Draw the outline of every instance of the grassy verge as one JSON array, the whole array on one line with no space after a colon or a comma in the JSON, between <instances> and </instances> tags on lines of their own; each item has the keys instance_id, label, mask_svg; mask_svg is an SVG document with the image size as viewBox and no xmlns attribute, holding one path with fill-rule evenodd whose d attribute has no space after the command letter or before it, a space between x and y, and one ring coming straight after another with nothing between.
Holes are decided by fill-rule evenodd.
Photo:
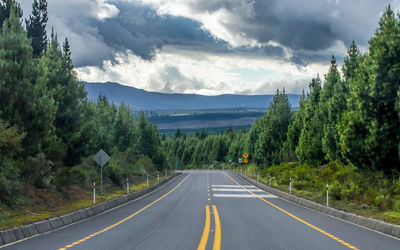
<instances>
[{"instance_id":1,"label":"grassy verge","mask_svg":"<svg viewBox=\"0 0 400 250\"><path fill-rule=\"evenodd\" d=\"M329 206L343 211L400 225L400 179L390 179L377 172L362 173L358 172L352 166L342 166L332 163L322 167L318 168L311 167L303 164L293 163L288 163L263 169L259 169L256 165L250 164L242 168L242 173L256 180L258 172L260 182L285 192L289 192L289 181L292 177L292 194L321 204L326 206L326 184L329 184Z\"/></svg>"},{"instance_id":2,"label":"grassy verge","mask_svg":"<svg viewBox=\"0 0 400 250\"><path fill-rule=\"evenodd\" d=\"M46 192L42 190L38 190L31 187L26 188L28 193L34 193L21 205L17 207L11 207L3 205L0 205L0 230L21 226L37 221L63 215L80 209L93 206L93 195L91 190L85 190L77 186L73 186L64 189L58 192L54 191ZM97 187L96 194L96 204L126 195L126 188L117 187L108 185L105 182L105 186L109 192L104 192L102 200L99 195L99 187ZM144 188L147 186L145 179L130 185L130 193ZM158 182L156 177L149 180L149 186L155 185ZM166 177L160 177L160 182Z\"/></svg>"}]
</instances>

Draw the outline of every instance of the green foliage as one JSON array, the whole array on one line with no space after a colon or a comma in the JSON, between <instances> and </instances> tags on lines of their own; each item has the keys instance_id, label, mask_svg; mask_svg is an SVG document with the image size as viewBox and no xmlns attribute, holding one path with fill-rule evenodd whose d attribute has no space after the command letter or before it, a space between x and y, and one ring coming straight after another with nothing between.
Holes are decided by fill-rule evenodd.
<instances>
[{"instance_id":1,"label":"green foliage","mask_svg":"<svg viewBox=\"0 0 400 250\"><path fill-rule=\"evenodd\" d=\"M341 80L340 74L337 68L335 57L332 57L331 66L327 75L325 81L321 96L319 111L320 121L323 128L322 148L326 159L330 161L341 160L340 139L337 130L337 125L341 118L342 114L346 109L346 99L348 95L348 87L345 81Z\"/></svg>"},{"instance_id":2,"label":"green foliage","mask_svg":"<svg viewBox=\"0 0 400 250\"><path fill-rule=\"evenodd\" d=\"M47 44L47 37L46 28L48 19L47 8L47 0L34 0L32 7L32 13L26 21L27 32L28 38L30 38L32 42L33 53L34 57L38 57L45 51Z\"/></svg>"},{"instance_id":3,"label":"green foliage","mask_svg":"<svg viewBox=\"0 0 400 250\"><path fill-rule=\"evenodd\" d=\"M348 110L344 116L339 130L343 154L349 161L363 169L379 170L383 170L387 173L399 170L400 163L398 149L400 137L400 122L396 105L400 84L398 80L400 76L400 58L397 56L400 52L400 20L394 13L389 6L381 18L379 24L379 28L375 31L375 36L370 39L369 53L365 55L360 59L359 66L354 77L350 79L350 97L348 100Z\"/></svg>"},{"instance_id":4,"label":"green foliage","mask_svg":"<svg viewBox=\"0 0 400 250\"><path fill-rule=\"evenodd\" d=\"M18 17L11 13L10 18L5 21L0 38L0 116L19 128L19 130L28 133L22 142L25 156L30 156L42 152L50 155L58 149L59 143L55 134L55 128L53 124L57 107L53 97L53 92L46 87L46 82L40 74L39 68L36 62L32 57L32 48Z\"/></svg>"},{"instance_id":5,"label":"green foliage","mask_svg":"<svg viewBox=\"0 0 400 250\"><path fill-rule=\"evenodd\" d=\"M112 162L106 176L119 186L127 176L142 175L144 171L162 170L165 166L166 153L161 146L161 140L157 128L142 115L138 121L132 113L129 107L122 103L118 107L102 96L95 102L88 101L84 84L78 80L71 58L70 42L66 39L61 47L54 30L48 42L46 32L47 0L34 0L32 14L26 22L27 32L21 24L22 9L14 0L1 0L0 7L1 34L0 39L0 133L0 201L11 204L17 199L22 183L32 184L39 188L52 188L75 184L89 187L91 181L97 178L98 170L89 156L102 149L112 156ZM121 164L115 160L121 159ZM86 159L90 159L90 165Z\"/></svg>"},{"instance_id":6,"label":"green foliage","mask_svg":"<svg viewBox=\"0 0 400 250\"><path fill-rule=\"evenodd\" d=\"M5 21L7 19L10 17L10 13L13 12L14 16L19 17L17 18L22 18L23 13L19 3L15 0L1 0L0 3L0 28L2 28Z\"/></svg>"},{"instance_id":7,"label":"green foliage","mask_svg":"<svg viewBox=\"0 0 400 250\"><path fill-rule=\"evenodd\" d=\"M291 107L284 89L282 92L278 90L265 115L260 118L260 131L256 140L254 156L256 162L266 165L278 164L280 161L280 153L284 142L286 141L288 128L292 120L292 114Z\"/></svg>"},{"instance_id":8,"label":"green foliage","mask_svg":"<svg viewBox=\"0 0 400 250\"><path fill-rule=\"evenodd\" d=\"M0 200L8 204L12 205L15 201L20 191L21 187L19 176L20 176L20 171L18 162L14 159L22 149L21 148L21 142L25 135L23 134L19 134L16 127L10 127L8 123L0 119Z\"/></svg>"},{"instance_id":9,"label":"green foliage","mask_svg":"<svg viewBox=\"0 0 400 250\"><path fill-rule=\"evenodd\" d=\"M322 145L323 129L321 126L319 119L320 115L318 114L319 110L319 105L322 88L321 87L321 81L319 77L312 79L312 80L309 86L309 93L307 98L304 104L304 112L302 109L303 118L303 122L298 145L295 151L298 158L301 162L308 163L312 165L321 165L324 161L324 155L322 149Z\"/></svg>"}]
</instances>

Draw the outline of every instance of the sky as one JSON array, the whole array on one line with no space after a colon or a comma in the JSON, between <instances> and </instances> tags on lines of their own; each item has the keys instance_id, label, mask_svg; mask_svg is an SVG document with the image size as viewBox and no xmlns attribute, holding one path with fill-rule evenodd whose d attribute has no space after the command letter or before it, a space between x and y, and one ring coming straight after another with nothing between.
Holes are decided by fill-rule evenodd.
<instances>
[{"instance_id":1,"label":"sky","mask_svg":"<svg viewBox=\"0 0 400 250\"><path fill-rule=\"evenodd\" d=\"M400 0L251 0L72 0L48 0L49 19L48 24L48 33L53 26L60 40L68 38L71 45L73 61L80 80L91 82L104 82L111 81L146 90L167 93L191 93L207 95L232 94L271 94L284 87L287 93L299 94L318 73L323 78L328 71L331 55L335 56L339 65L342 64L348 45L354 40L362 52L368 49L368 41L377 27L380 16L389 3L396 10L400 10ZM20 0L26 18L31 11L32 0Z\"/></svg>"}]
</instances>

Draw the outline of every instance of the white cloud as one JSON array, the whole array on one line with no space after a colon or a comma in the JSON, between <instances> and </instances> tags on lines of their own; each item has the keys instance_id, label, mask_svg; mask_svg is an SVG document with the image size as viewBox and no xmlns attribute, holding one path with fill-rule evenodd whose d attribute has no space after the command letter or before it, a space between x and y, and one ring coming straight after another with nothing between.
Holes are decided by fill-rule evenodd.
<instances>
[{"instance_id":1,"label":"white cloud","mask_svg":"<svg viewBox=\"0 0 400 250\"><path fill-rule=\"evenodd\" d=\"M128 51L126 54L117 54L116 63L109 61L104 62L103 69L96 67L86 67L77 69L80 79L91 82L98 81L114 81L126 85L151 91L206 94L204 95L215 95L227 93L270 94L275 93L276 89L285 87L288 93L300 93L302 89L306 87L310 79L319 73L327 71L327 65L313 64L300 68L291 62L275 60L264 57L258 57L247 55L228 54L218 55L196 51L182 50L172 47L164 47L162 51L157 51L153 60L149 61L141 58ZM248 77L249 74L256 74L261 76L256 78Z\"/></svg>"}]
</instances>

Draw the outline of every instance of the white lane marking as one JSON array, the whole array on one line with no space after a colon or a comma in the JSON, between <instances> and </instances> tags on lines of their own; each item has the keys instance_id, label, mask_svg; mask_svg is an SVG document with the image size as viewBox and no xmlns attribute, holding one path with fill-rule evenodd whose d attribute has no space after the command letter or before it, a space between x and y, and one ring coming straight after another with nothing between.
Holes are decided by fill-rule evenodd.
<instances>
[{"instance_id":1,"label":"white lane marking","mask_svg":"<svg viewBox=\"0 0 400 250\"><path fill-rule=\"evenodd\" d=\"M258 195L246 194L213 194L214 197L234 198L255 198L259 197L266 198L278 198L277 196L269 194Z\"/></svg>"},{"instance_id":2,"label":"white lane marking","mask_svg":"<svg viewBox=\"0 0 400 250\"><path fill-rule=\"evenodd\" d=\"M234 189L230 188L232 189L226 188L212 188L212 191L216 191L229 192L245 192L249 191L254 192L264 192L263 190L257 189Z\"/></svg>"},{"instance_id":3,"label":"white lane marking","mask_svg":"<svg viewBox=\"0 0 400 250\"><path fill-rule=\"evenodd\" d=\"M236 185L210 185L213 187L228 188L241 188L240 186ZM255 188L255 186L251 185L243 185L243 187L248 188Z\"/></svg>"}]
</instances>

